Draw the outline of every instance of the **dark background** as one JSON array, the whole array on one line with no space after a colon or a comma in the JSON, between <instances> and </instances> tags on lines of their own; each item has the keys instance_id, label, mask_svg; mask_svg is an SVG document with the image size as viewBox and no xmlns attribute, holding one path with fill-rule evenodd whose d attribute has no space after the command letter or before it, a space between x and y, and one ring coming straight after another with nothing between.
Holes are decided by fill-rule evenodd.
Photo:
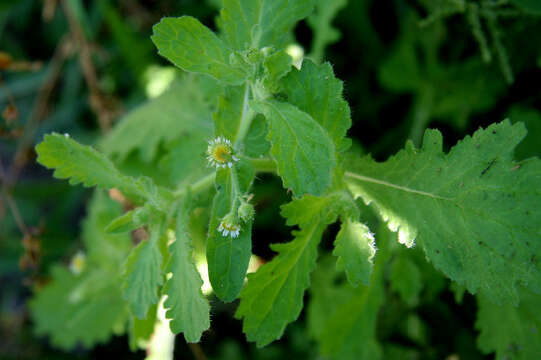
<instances>
[{"instance_id":1,"label":"dark background","mask_svg":"<svg viewBox=\"0 0 541 360\"><path fill-rule=\"evenodd\" d=\"M131 353L125 336L115 337L108 343L91 349L78 348L68 353L51 348L46 338L35 337L26 302L35 289L46 283L49 266L55 262L67 263L80 247L80 225L91 190L69 186L67 182L53 179L50 172L35 163L34 145L49 131L66 132L80 142L92 144L126 113L146 99L144 71L152 64L168 65L157 55L149 38L152 25L164 16L193 15L214 30L218 0L142 1L74 1L66 8L63 1L0 1L0 177L2 185L0 208L0 359L91 359L109 356L124 359L144 359L145 352ZM512 121L526 119L530 135L517 157L539 155L538 140L541 102L541 27L538 17L520 14L498 17L499 40L496 44L488 19L481 17L481 25L491 56L490 63L483 63L481 51L466 15L461 13L438 17L426 2L410 0L351 0L332 22L343 36L326 49L325 58L330 61L338 78L344 80L344 94L351 107L353 124L348 134L356 141L355 148L383 160L403 147L409 137L418 145L421 139L415 127L441 129L447 148L478 128L511 116ZM379 337L413 349L414 358L441 359L454 353L464 358L484 358L475 348L475 299L467 294L461 306L456 304L452 293L444 286L434 297L425 296L415 310L430 330L427 341L415 341L393 329L393 319L410 310L392 294L380 315ZM213 308L212 327L203 337L201 348L208 358L317 358L317 345L307 336L304 311L296 323L289 325L282 339L261 350L246 342L239 322L232 317L237 304L224 304L211 298ZM259 215L254 231L254 253L264 259L272 258L268 243L289 240L289 231L279 216L279 206L287 197L276 178L267 176L255 185ZM297 40L310 54L312 30L305 20L294 29ZM181 336L177 336L175 353L180 358L196 358ZM325 235L321 251L330 250L336 227L331 227ZM400 45L414 51L400 53ZM88 51L88 57L80 49L81 43ZM428 112L424 118L417 116L422 111Z\"/></svg>"}]
</instances>

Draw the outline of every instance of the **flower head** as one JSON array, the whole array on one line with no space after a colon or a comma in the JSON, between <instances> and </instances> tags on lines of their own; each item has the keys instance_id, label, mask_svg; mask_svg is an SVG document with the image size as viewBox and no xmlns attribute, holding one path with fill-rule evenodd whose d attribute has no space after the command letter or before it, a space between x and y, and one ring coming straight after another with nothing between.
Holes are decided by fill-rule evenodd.
<instances>
[{"instance_id":1,"label":"flower head","mask_svg":"<svg viewBox=\"0 0 541 360\"><path fill-rule=\"evenodd\" d=\"M233 149L230 140L220 136L209 141L207 151L207 159L210 165L210 166L214 166L217 168L225 168L227 167L231 168L234 162L239 160L233 153Z\"/></svg>"},{"instance_id":2,"label":"flower head","mask_svg":"<svg viewBox=\"0 0 541 360\"><path fill-rule=\"evenodd\" d=\"M240 225L236 223L229 220L227 216L220 222L220 224L218 227L218 231L221 232L224 237L229 235L233 238L235 238L239 236L240 232Z\"/></svg>"}]
</instances>

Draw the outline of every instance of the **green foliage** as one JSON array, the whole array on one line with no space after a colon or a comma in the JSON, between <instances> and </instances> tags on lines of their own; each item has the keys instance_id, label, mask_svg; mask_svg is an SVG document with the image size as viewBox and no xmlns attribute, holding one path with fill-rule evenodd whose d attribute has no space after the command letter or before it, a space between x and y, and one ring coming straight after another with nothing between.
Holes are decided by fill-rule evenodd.
<instances>
[{"instance_id":1,"label":"green foliage","mask_svg":"<svg viewBox=\"0 0 541 360\"><path fill-rule=\"evenodd\" d=\"M333 221L326 212L325 205L328 199L313 197L304 197L303 199L295 200L282 208L282 215L288 219L288 225L299 225L302 230L293 232L295 239L287 244L275 244L271 246L272 250L278 252L277 256L270 262L261 267L257 273L248 275L248 282L240 294L241 301L236 314L236 318L243 318L243 329L249 341L255 341L258 346L263 346L281 337L287 324L297 319L303 306L303 299L304 291L309 287L309 277L316 264L317 252L317 247L326 224Z\"/></svg>"},{"instance_id":2,"label":"green foliage","mask_svg":"<svg viewBox=\"0 0 541 360\"><path fill-rule=\"evenodd\" d=\"M241 224L240 234L236 238L225 235L219 231L220 224L226 215L233 213L236 217L239 205L238 200L239 193L246 193L250 187L254 177L254 169L250 164L242 161L231 171L223 169L217 172L216 181L216 193L213 203L209 226L206 251L210 281L217 296L224 301L228 302L236 299L243 285L251 254L252 243L251 238L252 220Z\"/></svg>"},{"instance_id":3,"label":"green foliage","mask_svg":"<svg viewBox=\"0 0 541 360\"><path fill-rule=\"evenodd\" d=\"M131 349L146 348L149 353L169 346L158 343L160 334L173 344L174 334L182 333L187 342L199 342L210 325L210 311L233 312L231 301L241 298L236 313L247 339L262 348L288 333L289 340L311 356L333 359L373 359L414 357L443 358L452 356L431 343L426 330L429 323L415 307L426 304L450 313L441 303L441 292L453 289L457 300L467 302L466 290L478 297L479 349L498 358L527 359L539 357L539 295L541 291L541 210L539 132L540 116L535 101L510 107L510 119L474 132L445 152L442 133L425 129L434 119L459 131L473 127L472 115L493 109L507 90L502 75L488 67L493 51L508 82L514 78L499 19L538 11L532 2L420 1L429 14L423 21L408 1L397 4L398 33L393 41L381 40L367 20L376 2L350 3L356 14L341 10L347 1L224 0L216 33L191 16L164 18L154 26L151 39L160 54L184 72L169 67L172 82L163 94L132 109L97 144L97 150L57 133L48 135L36 146L37 162L54 171L53 177L96 188L81 230L87 257L75 256L71 267L51 266L51 282L37 291L30 305L38 334L50 335L53 345L66 349L105 342L113 334L128 333ZM378 122L359 122L352 131L363 139L387 121L386 109L406 98L407 106L389 114L404 113L406 118L375 141L379 144L353 143L346 135L352 124L352 112L344 97L344 86L329 63L320 64L326 47L341 36L331 23L337 15L341 20L356 17L343 27L366 40L359 67L368 66L378 71L358 76L367 84L351 83L348 94L361 118L372 114ZM293 28L304 18L313 30L312 59L304 59L300 68L294 67L286 46L295 42ZM118 45L128 53L138 34L126 28L114 6L99 2ZM470 43L448 44L452 27L440 20L456 14L463 19L481 48L481 56L469 56ZM142 44L124 56L141 89L147 88L143 74L149 56ZM298 319L304 306L306 290L310 292L307 314L308 333L317 341L317 347L295 335L303 325L287 326ZM380 163L360 153L372 151L387 155L407 137L411 139L401 151ZM281 213L294 238L288 243L278 236L284 233L272 217L282 203ZM466 344L455 344L462 359L473 338L471 331L461 334ZM262 230L266 225L274 231L269 256ZM279 358L281 353L271 346L263 356ZM217 351L241 359L240 349ZM213 310L206 297L208 282L211 286ZM404 336L416 346L394 341ZM345 72L338 60L336 73ZM334 224L339 221L339 229L334 239Z\"/></svg>"},{"instance_id":4,"label":"green foliage","mask_svg":"<svg viewBox=\"0 0 541 360\"><path fill-rule=\"evenodd\" d=\"M312 50L310 56L318 62L322 61L325 48L339 39L341 34L338 30L332 27L332 21L338 12L347 4L347 0L320 0L315 3L315 10L307 19L308 23L314 32L314 36L312 42Z\"/></svg>"},{"instance_id":5,"label":"green foliage","mask_svg":"<svg viewBox=\"0 0 541 360\"><path fill-rule=\"evenodd\" d=\"M188 232L188 225L190 206L190 200L188 196L182 204L177 216L175 240L170 246L171 256L166 271L172 273L172 277L166 281L163 292L168 296L164 304L164 308L169 308L166 316L171 319L170 326L174 333L182 332L187 342L198 342L203 332L210 327L210 308L208 302L200 290L203 283L194 263L190 236Z\"/></svg>"},{"instance_id":6,"label":"green foliage","mask_svg":"<svg viewBox=\"0 0 541 360\"><path fill-rule=\"evenodd\" d=\"M268 101L252 103L251 107L256 111L264 114L269 122L269 132L267 138L271 144L271 152L278 166L278 174L282 177L285 188L290 188L297 197L304 194L321 195L331 184L332 171L335 165L334 147L329 136L325 131L311 116L288 103L284 103L273 100Z\"/></svg>"},{"instance_id":7,"label":"green foliage","mask_svg":"<svg viewBox=\"0 0 541 360\"><path fill-rule=\"evenodd\" d=\"M294 104L301 110L307 113L325 129L333 141L336 149L339 153L345 150L350 146L351 141L345 137L347 131L351 125L350 112L349 106L342 96L342 91L343 87L342 82L335 77L331 66L327 63L321 65L317 65L307 59L300 70L293 69L289 75L285 77L281 83L284 91L288 97L288 101Z\"/></svg>"},{"instance_id":8,"label":"green foliage","mask_svg":"<svg viewBox=\"0 0 541 360\"><path fill-rule=\"evenodd\" d=\"M39 290L30 305L36 326L35 330L38 335L52 334L51 340L54 345L64 349L69 349L81 344L88 348L107 341L113 334L122 331L128 318L128 309L122 298L120 286L119 265L129 250L129 238L124 235L110 235L103 231L108 220L121 212L120 207L100 191L96 191L89 207L89 213L83 225L83 238L87 251L82 264L72 265L72 271L58 265L51 269L51 282L45 287Z\"/></svg>"},{"instance_id":9,"label":"green foliage","mask_svg":"<svg viewBox=\"0 0 541 360\"><path fill-rule=\"evenodd\" d=\"M517 308L507 304L502 306L495 305L485 296L482 293L477 297L479 309L475 326L480 332L478 343L481 350L485 353L496 352L496 359L534 359L541 356L541 315L539 311L540 296L525 290L522 288L520 292L521 302Z\"/></svg>"},{"instance_id":10,"label":"green foliage","mask_svg":"<svg viewBox=\"0 0 541 360\"><path fill-rule=\"evenodd\" d=\"M179 18L163 18L154 28L154 33L151 38L158 49L160 54L182 69L193 72L209 75L226 84L235 85L241 84L246 79L246 73L241 69L230 64L230 58L232 54L232 50L210 30L193 17L184 16Z\"/></svg>"},{"instance_id":11,"label":"green foliage","mask_svg":"<svg viewBox=\"0 0 541 360\"><path fill-rule=\"evenodd\" d=\"M315 1L311 0L288 1L286 0L224 0L220 16L220 24L223 29L226 38L233 48L240 50L252 48L262 48L268 46L276 46L281 47L288 36L289 32L296 23L309 15L313 8Z\"/></svg>"},{"instance_id":12,"label":"green foliage","mask_svg":"<svg viewBox=\"0 0 541 360\"><path fill-rule=\"evenodd\" d=\"M541 5L538 1L534 0L511 0L511 2L520 8L529 13L539 15L541 14Z\"/></svg>"},{"instance_id":13,"label":"green foliage","mask_svg":"<svg viewBox=\"0 0 541 360\"><path fill-rule=\"evenodd\" d=\"M158 223L150 228L150 239L144 240L133 249L126 262L123 280L123 294L124 298L130 305L132 313L141 320L146 317L150 306L157 304L159 299L158 294L158 287L163 284L163 278L162 269L163 257L160 251L159 242L164 235L164 231L163 220L158 220Z\"/></svg>"},{"instance_id":14,"label":"green foliage","mask_svg":"<svg viewBox=\"0 0 541 360\"><path fill-rule=\"evenodd\" d=\"M342 225L335 242L335 248L333 254L339 258L338 264L344 267L348 280L354 287L362 283L368 286L372 269L373 261L376 252L374 238L368 227L358 222L347 219Z\"/></svg>"},{"instance_id":15,"label":"green foliage","mask_svg":"<svg viewBox=\"0 0 541 360\"><path fill-rule=\"evenodd\" d=\"M164 94L155 99L149 101L133 110L121 119L119 125L112 129L99 144L99 149L112 158L121 162L133 151L138 151L141 158L144 162L149 162L155 159L160 145L167 144L185 134L192 138L197 137L208 138L212 132L211 116L212 112L210 104L215 102L215 96L204 92L205 85L203 81L209 81L198 77L186 75L172 83Z\"/></svg>"},{"instance_id":16,"label":"green foliage","mask_svg":"<svg viewBox=\"0 0 541 360\"><path fill-rule=\"evenodd\" d=\"M521 284L535 291L541 291L539 279L540 266L530 261L532 257L539 257L541 249L535 238L539 237L538 223L540 194L537 187L541 180L539 159L534 158L518 163L512 157L514 148L527 134L522 124L511 125L508 120L476 132L472 137L466 137L447 154L442 153L442 137L438 131L426 131L422 149L417 149L410 143L400 153L383 163L378 163L369 158L359 159L353 166L354 172L348 173L350 188L355 195L362 197L366 204L372 204L392 231L398 231L400 242L410 247L416 239L432 263L455 281L465 285L472 294L482 289L493 301L517 304L519 299L515 285Z\"/></svg>"}]
</instances>

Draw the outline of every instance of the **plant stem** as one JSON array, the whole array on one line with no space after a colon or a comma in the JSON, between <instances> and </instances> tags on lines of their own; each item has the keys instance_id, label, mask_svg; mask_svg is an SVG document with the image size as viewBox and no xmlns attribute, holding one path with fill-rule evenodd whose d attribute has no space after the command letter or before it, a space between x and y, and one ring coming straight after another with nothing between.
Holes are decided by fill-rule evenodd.
<instances>
[{"instance_id":1,"label":"plant stem","mask_svg":"<svg viewBox=\"0 0 541 360\"><path fill-rule=\"evenodd\" d=\"M234 143L234 147L238 149L238 146L244 139L249 130L253 117L249 108L250 92L251 87L249 83L245 83L245 91L243 101L243 106L241 116L241 120L239 126Z\"/></svg>"},{"instance_id":2,"label":"plant stem","mask_svg":"<svg viewBox=\"0 0 541 360\"><path fill-rule=\"evenodd\" d=\"M276 173L276 166L273 160L269 158L246 158L254 167L257 173ZM214 184L216 174L217 173L213 172L201 178L190 186L191 192L194 195L201 193L207 190ZM187 189L186 185L173 193L176 199L186 194ZM236 173L235 176L236 179Z\"/></svg>"}]
</instances>

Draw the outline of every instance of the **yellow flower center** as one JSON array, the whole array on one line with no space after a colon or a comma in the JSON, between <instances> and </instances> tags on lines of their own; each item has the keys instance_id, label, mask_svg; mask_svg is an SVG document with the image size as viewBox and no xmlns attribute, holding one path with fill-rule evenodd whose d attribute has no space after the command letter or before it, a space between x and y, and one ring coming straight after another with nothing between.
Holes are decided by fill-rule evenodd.
<instances>
[{"instance_id":1,"label":"yellow flower center","mask_svg":"<svg viewBox=\"0 0 541 360\"><path fill-rule=\"evenodd\" d=\"M228 161L228 156L232 155L231 154L230 147L226 145L222 144L219 144L215 146L213 150L213 154L212 154L215 160L219 162L224 163Z\"/></svg>"}]
</instances>

